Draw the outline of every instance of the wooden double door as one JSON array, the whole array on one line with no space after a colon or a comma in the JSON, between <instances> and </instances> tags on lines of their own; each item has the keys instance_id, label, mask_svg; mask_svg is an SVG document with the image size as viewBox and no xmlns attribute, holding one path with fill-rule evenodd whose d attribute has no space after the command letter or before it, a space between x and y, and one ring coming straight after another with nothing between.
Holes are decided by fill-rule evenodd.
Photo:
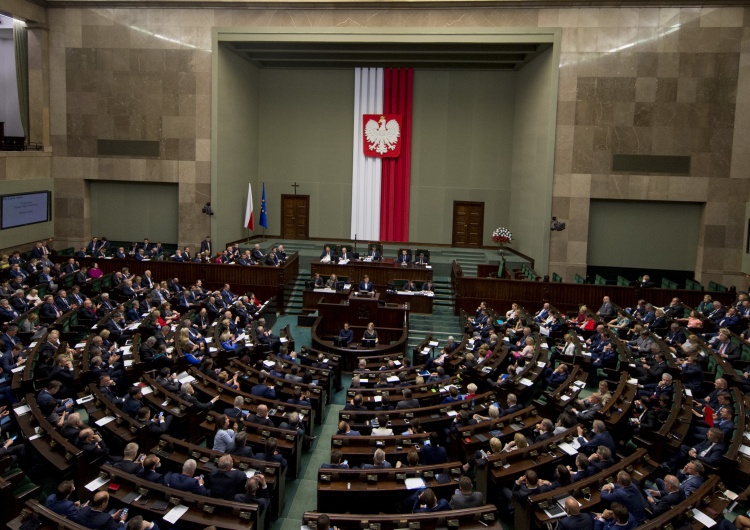
<instances>
[{"instance_id":1,"label":"wooden double door","mask_svg":"<svg viewBox=\"0 0 750 530\"><path fill-rule=\"evenodd\" d=\"M284 239L307 239L309 236L309 207L310 199L309 195L292 195L282 194L281 199L281 237Z\"/></svg>"},{"instance_id":2,"label":"wooden double door","mask_svg":"<svg viewBox=\"0 0 750 530\"><path fill-rule=\"evenodd\" d=\"M483 243L484 203L480 202L454 201L453 216L452 245L458 247L481 247Z\"/></svg>"}]
</instances>

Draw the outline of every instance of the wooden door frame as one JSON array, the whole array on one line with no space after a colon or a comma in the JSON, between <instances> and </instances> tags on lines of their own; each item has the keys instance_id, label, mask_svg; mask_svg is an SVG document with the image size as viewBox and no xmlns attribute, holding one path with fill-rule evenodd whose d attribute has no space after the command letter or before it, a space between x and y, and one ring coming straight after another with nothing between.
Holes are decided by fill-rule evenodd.
<instances>
[{"instance_id":1,"label":"wooden door frame","mask_svg":"<svg viewBox=\"0 0 750 530\"><path fill-rule=\"evenodd\" d=\"M453 203L452 226L452 246L467 248L481 248L483 244L484 216L485 203L478 201L460 201L454 200ZM481 220L479 224L481 232L479 245L475 246L471 245L456 245L456 210L458 206L464 206L462 205L475 206L481 206Z\"/></svg>"},{"instance_id":2,"label":"wooden door frame","mask_svg":"<svg viewBox=\"0 0 750 530\"><path fill-rule=\"evenodd\" d=\"M291 199L295 200L300 199L304 199L307 204L307 234L304 235L304 240L309 237L310 195L302 195L286 194L282 194L280 203L281 205L280 211L280 215L281 237L285 239L303 239L303 238L291 238L285 237L289 234L284 234L284 210L285 212L284 204L285 200Z\"/></svg>"}]
</instances>

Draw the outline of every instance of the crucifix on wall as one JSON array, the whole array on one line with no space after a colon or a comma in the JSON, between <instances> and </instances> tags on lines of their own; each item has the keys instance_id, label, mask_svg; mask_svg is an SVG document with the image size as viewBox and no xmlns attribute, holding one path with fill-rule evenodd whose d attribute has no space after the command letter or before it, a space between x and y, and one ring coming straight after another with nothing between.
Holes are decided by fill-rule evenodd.
<instances>
[{"instance_id":1,"label":"crucifix on wall","mask_svg":"<svg viewBox=\"0 0 750 530\"><path fill-rule=\"evenodd\" d=\"M296 197L297 193L297 188L301 186L295 182L297 181L295 181L294 184L290 185L294 188L294 194Z\"/></svg>"}]
</instances>

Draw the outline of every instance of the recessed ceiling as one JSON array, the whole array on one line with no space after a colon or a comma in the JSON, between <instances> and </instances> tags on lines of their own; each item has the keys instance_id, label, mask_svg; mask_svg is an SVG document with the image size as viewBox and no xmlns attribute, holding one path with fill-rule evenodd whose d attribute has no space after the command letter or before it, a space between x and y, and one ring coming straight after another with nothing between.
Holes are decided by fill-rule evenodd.
<instances>
[{"instance_id":1,"label":"recessed ceiling","mask_svg":"<svg viewBox=\"0 0 750 530\"><path fill-rule=\"evenodd\" d=\"M521 68L539 54L551 46L549 43L409 43L295 42L223 42L260 68L306 68L407 67L423 69L459 69L515 71Z\"/></svg>"}]
</instances>

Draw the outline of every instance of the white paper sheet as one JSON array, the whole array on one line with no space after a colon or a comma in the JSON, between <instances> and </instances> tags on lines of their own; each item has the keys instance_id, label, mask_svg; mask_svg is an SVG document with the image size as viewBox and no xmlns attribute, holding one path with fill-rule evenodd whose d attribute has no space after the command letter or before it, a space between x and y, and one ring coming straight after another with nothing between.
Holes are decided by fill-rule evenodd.
<instances>
[{"instance_id":1,"label":"white paper sheet","mask_svg":"<svg viewBox=\"0 0 750 530\"><path fill-rule=\"evenodd\" d=\"M16 415L21 416L26 414L30 412L31 410L29 406L27 405L23 405L15 408L14 411Z\"/></svg>"},{"instance_id":2,"label":"white paper sheet","mask_svg":"<svg viewBox=\"0 0 750 530\"><path fill-rule=\"evenodd\" d=\"M412 477L405 479L405 485L408 490L418 489L426 486L423 479L418 477Z\"/></svg>"},{"instance_id":3,"label":"white paper sheet","mask_svg":"<svg viewBox=\"0 0 750 530\"><path fill-rule=\"evenodd\" d=\"M96 421L95 424L99 426L103 426L117 419L113 416L106 416Z\"/></svg>"},{"instance_id":4,"label":"white paper sheet","mask_svg":"<svg viewBox=\"0 0 750 530\"><path fill-rule=\"evenodd\" d=\"M84 486L88 491L95 491L102 486L108 483L111 479L99 477Z\"/></svg>"},{"instance_id":5,"label":"white paper sheet","mask_svg":"<svg viewBox=\"0 0 750 530\"><path fill-rule=\"evenodd\" d=\"M189 506L181 505L181 504L176 506L166 514L164 515L163 519L169 523L173 524L177 521L189 510Z\"/></svg>"},{"instance_id":6,"label":"white paper sheet","mask_svg":"<svg viewBox=\"0 0 750 530\"><path fill-rule=\"evenodd\" d=\"M92 395L88 395L76 400L76 404L82 404L93 400L94 398L94 396Z\"/></svg>"},{"instance_id":7,"label":"white paper sheet","mask_svg":"<svg viewBox=\"0 0 750 530\"><path fill-rule=\"evenodd\" d=\"M693 515L694 519L698 521L708 528L714 527L717 523L705 513L699 510L694 508L693 511Z\"/></svg>"}]
</instances>

